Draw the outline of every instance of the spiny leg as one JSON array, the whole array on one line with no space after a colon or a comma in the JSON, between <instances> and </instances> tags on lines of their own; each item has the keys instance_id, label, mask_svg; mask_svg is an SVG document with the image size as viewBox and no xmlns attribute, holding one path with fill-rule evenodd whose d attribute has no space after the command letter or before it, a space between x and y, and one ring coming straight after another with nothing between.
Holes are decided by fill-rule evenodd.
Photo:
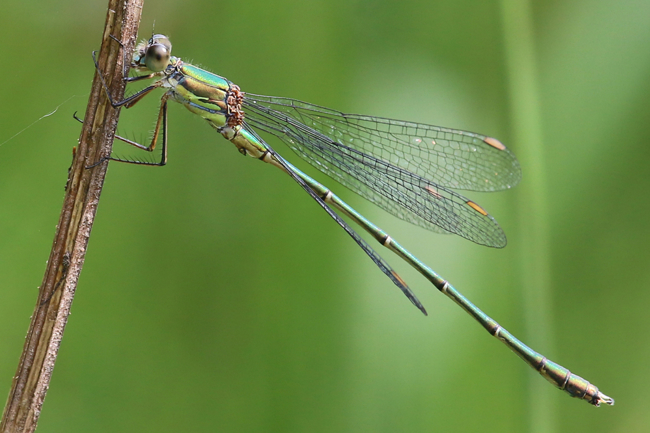
<instances>
[{"instance_id":1,"label":"spiny leg","mask_svg":"<svg viewBox=\"0 0 650 433\"><path fill-rule=\"evenodd\" d=\"M113 160L119 162L129 163L138 165L159 166L164 166L167 162L167 101L169 97L169 94L165 93L161 99L161 103L158 116L151 143L147 146L141 144L129 139L116 135L115 138L139 149L151 152L155 149L157 141L162 126L162 151L161 160L157 162L130 160L109 156L100 158L100 160L85 168L90 169L108 160ZM76 113L72 116L83 124L83 120L77 117Z\"/></svg>"},{"instance_id":2,"label":"spiny leg","mask_svg":"<svg viewBox=\"0 0 650 433\"><path fill-rule=\"evenodd\" d=\"M121 101L114 101L108 91L108 86L107 86L102 73L99 67L96 57L96 51L92 51L92 55L93 61L107 96L113 107L116 108L125 105L127 109L131 107L152 90L162 85L159 81L148 87ZM161 72L155 72L145 75L132 77L128 77L126 68L127 60L127 55L125 51L123 54L124 58L123 63L123 80L128 83L153 78L157 76L161 76ZM124 44L112 35L109 36L120 45L124 52Z\"/></svg>"},{"instance_id":3,"label":"spiny leg","mask_svg":"<svg viewBox=\"0 0 650 433\"><path fill-rule=\"evenodd\" d=\"M134 141L118 136L116 138L139 149L151 152L155 149L157 140L162 126L162 151L161 160L158 162L154 162L130 160L113 157L108 157L108 159L116 161L140 165L159 166L164 166L167 162L167 101L170 96L169 93L165 93L162 97L158 116L151 142L148 147Z\"/></svg>"},{"instance_id":4,"label":"spiny leg","mask_svg":"<svg viewBox=\"0 0 650 433\"><path fill-rule=\"evenodd\" d=\"M153 90L162 86L163 82L159 80L151 85L120 101L114 101L110 94L102 73L99 67L96 57L96 51L92 51L92 55L95 66L106 94L112 106L116 108L123 106L126 108L130 108ZM123 79L128 83L146 79L150 79L160 74L158 73L152 73L152 74L134 77L124 77Z\"/></svg>"},{"instance_id":5,"label":"spiny leg","mask_svg":"<svg viewBox=\"0 0 650 433\"><path fill-rule=\"evenodd\" d=\"M155 149L156 143L162 123L163 131L163 146L161 160L156 163L143 161L129 160L107 156L103 157L98 161L86 168L91 168L111 159L116 161L143 165L162 166L166 164L167 160L167 140L166 136L167 128L167 100L170 96L166 94L161 98L161 104L155 130L150 145L146 146L120 136L114 136L118 139L137 148L151 152ZM114 108L124 107L131 108L153 90L163 86L163 80L158 80L151 85L120 101L114 101L110 94L104 78L96 58L96 51L92 52L93 61L107 97ZM147 75L132 77L128 77L124 66L123 71L123 80L128 83L164 75L160 72L154 72ZM112 35L110 37L124 49L124 44ZM126 65L126 54L124 51L124 59L123 66Z\"/></svg>"},{"instance_id":6,"label":"spiny leg","mask_svg":"<svg viewBox=\"0 0 650 433\"><path fill-rule=\"evenodd\" d=\"M152 78L157 74L153 73L143 76L130 77L129 78L126 65L132 62L128 59L128 53L126 52L124 44L118 39L114 35L109 35L109 37L120 45L122 49L123 55L123 62L122 66L123 72L123 77L124 81L131 82ZM94 59L95 52L93 52L93 57Z\"/></svg>"}]
</instances>

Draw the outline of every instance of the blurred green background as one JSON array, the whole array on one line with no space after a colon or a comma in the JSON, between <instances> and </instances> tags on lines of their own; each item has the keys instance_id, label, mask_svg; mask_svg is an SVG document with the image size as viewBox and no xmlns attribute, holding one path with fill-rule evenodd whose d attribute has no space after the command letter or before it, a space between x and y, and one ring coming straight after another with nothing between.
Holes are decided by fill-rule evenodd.
<instances>
[{"instance_id":1,"label":"blurred green background","mask_svg":"<svg viewBox=\"0 0 650 433\"><path fill-rule=\"evenodd\" d=\"M510 238L504 251L480 247L460 238L429 233L394 218L321 175L316 176L398 240L513 333L539 351L592 382L616 399L616 406L597 409L557 391L412 270L386 251L379 251L411 285L431 314L424 318L307 195L286 176L264 164L240 156L233 146L180 106L171 105L169 165L161 169L111 163L73 309L39 425L39 432L223 431L228 432L456 432L647 431L650 419L646 404L650 360L649 169L650 104L650 2L635 1L360 1L145 1L140 35L149 36L152 28L171 37L174 54L229 78L249 92L292 97L346 111L412 120L480 132L499 138L518 154L525 177L516 190L495 194L466 194L494 214ZM99 48L107 3L102 1L61 0L4 3L0 23L0 53L7 66L1 96L0 143L73 96L59 110L0 147L0 397L3 403L19 358L61 208L67 169L81 128L70 115L84 111L94 70L89 52ZM156 97L122 114L121 133L145 140L155 121ZM276 140L269 142L302 169L306 165Z\"/></svg>"}]
</instances>

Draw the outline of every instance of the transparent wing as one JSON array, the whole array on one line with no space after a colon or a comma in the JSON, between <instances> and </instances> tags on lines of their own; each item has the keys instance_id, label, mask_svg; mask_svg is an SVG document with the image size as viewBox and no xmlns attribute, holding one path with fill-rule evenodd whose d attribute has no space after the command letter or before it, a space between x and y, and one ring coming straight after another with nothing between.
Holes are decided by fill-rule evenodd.
<instances>
[{"instance_id":1,"label":"transparent wing","mask_svg":"<svg viewBox=\"0 0 650 433\"><path fill-rule=\"evenodd\" d=\"M355 241L384 274L390 278L393 282L416 307L427 316L427 311L416 296L401 277L392 269L388 263L335 212L326 204L324 200L315 193L291 168L278 153L273 150L249 125L244 124L244 128L257 138L280 163L291 177L327 212L329 216L343 228Z\"/></svg>"},{"instance_id":2,"label":"transparent wing","mask_svg":"<svg viewBox=\"0 0 650 433\"><path fill-rule=\"evenodd\" d=\"M429 125L362 115L348 114L288 98L246 94L250 106L261 105L293 118L337 142L387 162L432 181L441 186L460 190L493 191L508 189L516 185L521 180L521 169L514 155L508 149L495 139L475 133Z\"/></svg>"},{"instance_id":3,"label":"transparent wing","mask_svg":"<svg viewBox=\"0 0 650 433\"><path fill-rule=\"evenodd\" d=\"M412 145L403 141L409 136L413 142L415 135L408 135L409 130L442 134L443 128L365 116L349 115L286 98L276 98L247 94L243 103L246 118L251 126L277 136L301 157L334 179L397 217L433 231L457 234L479 244L502 248L506 243L505 235L495 220L476 204L434 180L434 170L441 170L438 165L440 157L435 163L431 161L435 152L429 147ZM504 146L502 150L482 141L481 152L492 157L493 163L503 166L507 160L512 167L507 177L518 180L520 173L517 161ZM496 180L501 178L493 175L480 182L475 181L476 176L458 174L453 179L465 186L474 185L474 189L491 181L495 186L488 190L506 189L504 182L498 188ZM471 160L464 163L458 162L454 173L486 171L487 164L474 164ZM482 136L448 129L450 136L457 135L479 141ZM458 161L479 151L469 152L469 143L451 160ZM459 141L447 139L442 149L456 148ZM494 153L507 155L500 159ZM417 149L422 153L416 159Z\"/></svg>"}]
</instances>

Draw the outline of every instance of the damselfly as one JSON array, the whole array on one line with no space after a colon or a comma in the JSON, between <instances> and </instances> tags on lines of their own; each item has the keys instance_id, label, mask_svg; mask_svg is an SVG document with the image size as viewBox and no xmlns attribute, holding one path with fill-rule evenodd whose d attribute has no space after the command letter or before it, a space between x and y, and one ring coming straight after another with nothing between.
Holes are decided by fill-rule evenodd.
<instances>
[{"instance_id":1,"label":"damselfly","mask_svg":"<svg viewBox=\"0 0 650 433\"><path fill-rule=\"evenodd\" d=\"M157 79L153 84L120 101L111 101L113 107L131 107L156 88L165 88L152 140L148 146L123 138L118 138L140 149L154 151L158 138L162 134L162 157L157 163L106 156L94 165L110 160L163 167L167 161L167 101L172 99L203 118L242 153L278 167L292 177L355 241L416 307L426 314L426 310L404 281L336 212L348 217L384 246L406 261L473 317L491 334L503 342L527 363L557 387L596 406L602 402L613 405L614 400L600 392L597 387L528 347L479 309L453 287L384 232L356 211L327 188L298 169L278 154L257 134L256 129L275 136L289 146L294 152L324 173L397 217L435 232L453 233L482 245L500 248L506 245L506 237L498 224L482 207L452 190L498 191L511 188L519 182L522 173L515 157L499 140L479 134L429 125L361 115L347 114L288 98L263 96L244 92L229 80L171 56L171 43L165 35L155 35L137 46L131 60L131 67L139 75L123 78L128 82Z\"/></svg>"}]
</instances>

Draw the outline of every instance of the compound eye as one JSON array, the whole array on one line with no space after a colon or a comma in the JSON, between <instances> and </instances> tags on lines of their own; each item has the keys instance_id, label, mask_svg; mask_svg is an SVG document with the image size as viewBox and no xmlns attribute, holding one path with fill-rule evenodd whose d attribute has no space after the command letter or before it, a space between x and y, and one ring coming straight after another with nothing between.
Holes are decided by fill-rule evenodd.
<instances>
[{"instance_id":1,"label":"compound eye","mask_svg":"<svg viewBox=\"0 0 650 433\"><path fill-rule=\"evenodd\" d=\"M170 52L167 47L158 43L156 43L148 47L145 57L145 64L150 71L155 72L159 72L165 69L169 63L170 57Z\"/></svg>"},{"instance_id":2,"label":"compound eye","mask_svg":"<svg viewBox=\"0 0 650 433\"><path fill-rule=\"evenodd\" d=\"M171 42L170 42L168 37L164 35L160 34L155 34L157 35L152 36L151 41L150 39L149 45L162 45L166 48L169 53L171 53L172 47Z\"/></svg>"}]
</instances>

